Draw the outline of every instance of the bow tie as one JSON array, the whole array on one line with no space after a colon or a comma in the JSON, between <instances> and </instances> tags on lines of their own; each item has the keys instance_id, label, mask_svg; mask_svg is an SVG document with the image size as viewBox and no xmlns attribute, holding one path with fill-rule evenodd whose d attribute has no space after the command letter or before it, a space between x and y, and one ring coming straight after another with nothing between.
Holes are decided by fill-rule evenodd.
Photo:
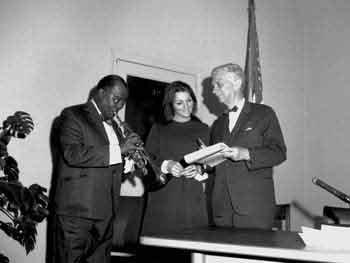
<instances>
[{"instance_id":1,"label":"bow tie","mask_svg":"<svg viewBox=\"0 0 350 263\"><path fill-rule=\"evenodd\" d=\"M116 122L113 120L115 119L111 118L104 117L101 113L100 117L101 117L103 122L105 122L110 125L111 125Z\"/></svg>"},{"instance_id":2,"label":"bow tie","mask_svg":"<svg viewBox=\"0 0 350 263\"><path fill-rule=\"evenodd\" d=\"M235 106L234 107L228 110L228 112L237 112L238 108L239 107Z\"/></svg>"}]
</instances>

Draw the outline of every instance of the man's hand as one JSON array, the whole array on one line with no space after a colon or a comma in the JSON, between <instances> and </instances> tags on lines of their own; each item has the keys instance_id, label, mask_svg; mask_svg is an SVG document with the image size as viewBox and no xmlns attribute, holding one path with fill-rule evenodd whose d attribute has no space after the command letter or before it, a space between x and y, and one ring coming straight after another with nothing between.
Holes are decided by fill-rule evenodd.
<instances>
[{"instance_id":1,"label":"man's hand","mask_svg":"<svg viewBox=\"0 0 350 263\"><path fill-rule=\"evenodd\" d=\"M120 146L121 150L121 152L123 155L134 151L137 150L141 150L142 148L143 143L140 138L136 133L132 133L128 135L125 140Z\"/></svg>"},{"instance_id":2,"label":"man's hand","mask_svg":"<svg viewBox=\"0 0 350 263\"><path fill-rule=\"evenodd\" d=\"M234 161L250 160L250 156L249 151L247 148L239 147L229 147L223 151L224 157L228 158Z\"/></svg>"}]
</instances>

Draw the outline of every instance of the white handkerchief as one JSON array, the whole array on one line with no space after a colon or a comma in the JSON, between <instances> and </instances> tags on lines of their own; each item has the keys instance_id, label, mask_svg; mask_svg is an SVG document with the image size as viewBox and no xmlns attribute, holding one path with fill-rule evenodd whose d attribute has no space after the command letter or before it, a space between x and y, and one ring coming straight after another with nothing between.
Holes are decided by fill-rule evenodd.
<instances>
[{"instance_id":1,"label":"white handkerchief","mask_svg":"<svg viewBox=\"0 0 350 263\"><path fill-rule=\"evenodd\" d=\"M128 158L128 157L126 158L125 159L124 166L124 170L123 172L124 174L129 173L135 171L135 169L134 165L135 165L134 161Z\"/></svg>"}]
</instances>

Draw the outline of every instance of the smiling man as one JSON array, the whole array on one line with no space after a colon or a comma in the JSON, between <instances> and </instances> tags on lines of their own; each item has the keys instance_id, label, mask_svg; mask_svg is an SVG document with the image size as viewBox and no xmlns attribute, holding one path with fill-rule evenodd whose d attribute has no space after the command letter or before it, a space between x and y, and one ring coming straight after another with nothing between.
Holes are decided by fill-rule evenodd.
<instances>
[{"instance_id":1,"label":"smiling man","mask_svg":"<svg viewBox=\"0 0 350 263\"><path fill-rule=\"evenodd\" d=\"M215 179L212 197L213 217L216 225L243 228L255 228L272 229L273 221L276 207L273 178L273 167L286 160L286 148L278 120L276 115L272 108L266 105L251 103L244 99L244 72L239 65L230 63L213 68L212 75L213 92L221 102L227 106L227 111L214 122L211 129L211 144L222 142L226 143L229 147L225 152L226 161L215 167Z\"/></svg>"},{"instance_id":2,"label":"smiling man","mask_svg":"<svg viewBox=\"0 0 350 263\"><path fill-rule=\"evenodd\" d=\"M136 134L130 134L127 138L123 138L119 133L112 119L124 105L128 96L128 90L125 81L117 75L108 75L101 79L93 90L87 103L69 107L63 110L60 117L59 144L60 159L56 167L57 181L53 206L56 218L56 239L57 257L56 262L63 263L78 262L105 263L110 262L110 254L112 243L112 222L115 215L115 204L119 197L121 180L121 175L123 171L122 156L126 153L138 148L139 139Z\"/></svg>"}]
</instances>

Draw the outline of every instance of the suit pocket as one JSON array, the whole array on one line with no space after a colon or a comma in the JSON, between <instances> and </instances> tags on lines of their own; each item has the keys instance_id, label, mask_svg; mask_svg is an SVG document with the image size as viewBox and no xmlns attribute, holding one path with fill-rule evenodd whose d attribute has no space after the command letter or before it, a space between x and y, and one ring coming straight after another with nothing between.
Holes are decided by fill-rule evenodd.
<instances>
[{"instance_id":1,"label":"suit pocket","mask_svg":"<svg viewBox=\"0 0 350 263\"><path fill-rule=\"evenodd\" d=\"M78 170L72 170L72 173L71 173L64 177L64 181L68 181L81 179L87 177L87 175L86 171L83 170L85 169L80 169Z\"/></svg>"}]
</instances>

